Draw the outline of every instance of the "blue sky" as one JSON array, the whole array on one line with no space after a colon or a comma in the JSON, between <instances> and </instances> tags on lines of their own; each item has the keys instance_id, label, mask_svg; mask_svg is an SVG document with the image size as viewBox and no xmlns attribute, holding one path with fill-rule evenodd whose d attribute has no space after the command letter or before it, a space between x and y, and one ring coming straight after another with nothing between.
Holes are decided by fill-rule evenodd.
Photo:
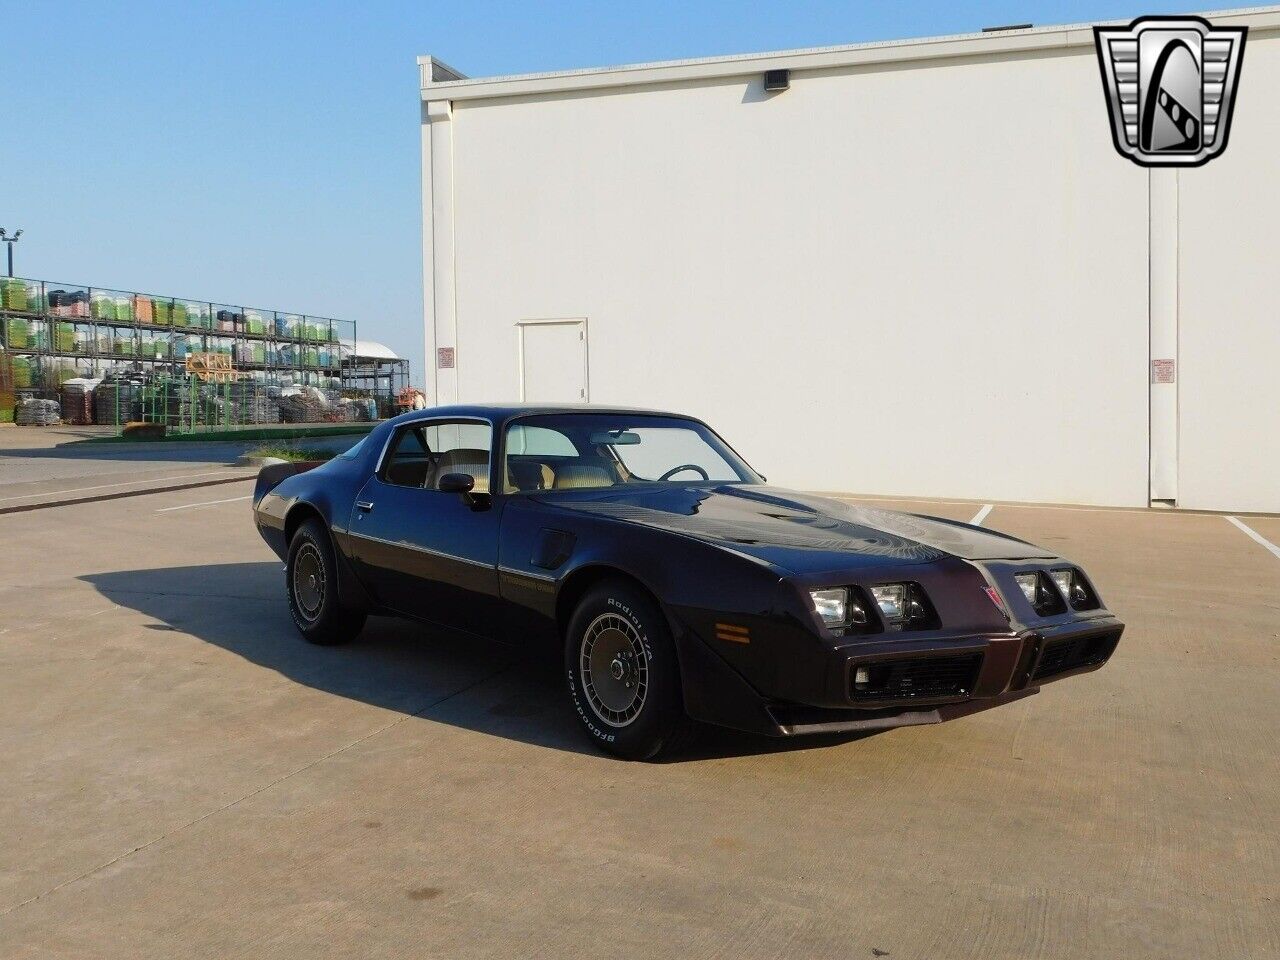
<instances>
[{"instance_id":1,"label":"blue sky","mask_svg":"<svg viewBox=\"0 0 1280 960\"><path fill-rule=\"evenodd\" d=\"M358 3L247 2L83 3L8 0L0 5L0 30L5 38L0 85L0 226L26 228L15 264L20 275L355 319L362 337L381 340L412 360L414 382L422 383L421 295L417 55L431 53L471 76L572 68L973 31L991 25L1030 22L1041 25L1204 9L1200 4L1174 3L1151 9L1125 2L859 3L813 2L686 2Z\"/></svg>"}]
</instances>

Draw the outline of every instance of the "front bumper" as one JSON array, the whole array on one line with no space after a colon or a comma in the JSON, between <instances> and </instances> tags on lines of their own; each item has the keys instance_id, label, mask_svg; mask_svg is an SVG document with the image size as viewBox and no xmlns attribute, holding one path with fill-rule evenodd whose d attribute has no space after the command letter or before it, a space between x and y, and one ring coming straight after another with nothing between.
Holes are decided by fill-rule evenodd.
<instances>
[{"instance_id":1,"label":"front bumper","mask_svg":"<svg viewBox=\"0 0 1280 960\"><path fill-rule=\"evenodd\" d=\"M1105 617L1022 631L1011 636L976 637L971 641L951 641L942 645L918 640L899 642L891 640L838 650L835 668L841 691L849 706L879 708L925 702L938 703L990 698L1099 668L1113 653L1124 626L1112 617Z\"/></svg>"},{"instance_id":2,"label":"front bumper","mask_svg":"<svg viewBox=\"0 0 1280 960\"><path fill-rule=\"evenodd\" d=\"M879 729L941 722L1014 701L1036 693L1044 684L1099 669L1111 657L1123 631L1123 623L1108 615L999 636L984 636L939 642L916 639L863 643L833 651L823 696L810 703L771 702L765 707L780 736Z\"/></svg>"}]
</instances>

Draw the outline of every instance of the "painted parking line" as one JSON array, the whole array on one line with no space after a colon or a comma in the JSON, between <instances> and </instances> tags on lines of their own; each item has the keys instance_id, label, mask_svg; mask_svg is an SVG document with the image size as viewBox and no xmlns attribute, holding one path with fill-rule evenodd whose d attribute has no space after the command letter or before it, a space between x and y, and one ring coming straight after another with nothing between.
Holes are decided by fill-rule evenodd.
<instances>
[{"instance_id":1,"label":"painted parking line","mask_svg":"<svg viewBox=\"0 0 1280 960\"><path fill-rule=\"evenodd\" d=\"M225 470L186 474L178 476L124 480L118 482L77 487L72 487L51 492L31 493L24 495L13 496L0 498L0 503L56 495L61 496L89 491L141 484L151 484L182 480L192 480L209 476L226 475Z\"/></svg>"},{"instance_id":2,"label":"painted parking line","mask_svg":"<svg viewBox=\"0 0 1280 960\"><path fill-rule=\"evenodd\" d=\"M251 499L252 495L245 495L245 496L181 505L157 509L156 513L168 512L207 506L236 502L247 500Z\"/></svg>"},{"instance_id":3,"label":"painted parking line","mask_svg":"<svg viewBox=\"0 0 1280 960\"><path fill-rule=\"evenodd\" d=\"M1280 559L1280 548L1262 536L1242 522L1235 516L1226 516L1225 519L1263 547L1279 559Z\"/></svg>"},{"instance_id":4,"label":"painted parking line","mask_svg":"<svg viewBox=\"0 0 1280 960\"><path fill-rule=\"evenodd\" d=\"M1208 510L1100 506L1094 507L1057 503L1000 502L1001 510L1046 510L1072 512L1099 513L1118 515L1129 514L1136 515L1195 518L1209 516L1224 516L1221 512ZM976 501L917 496L856 495L827 491L803 491L814 495L852 503L895 503L907 501L935 505L968 506Z\"/></svg>"},{"instance_id":5,"label":"painted parking line","mask_svg":"<svg viewBox=\"0 0 1280 960\"><path fill-rule=\"evenodd\" d=\"M993 509L993 504L984 504L974 517L970 520L971 525L980 526Z\"/></svg>"}]
</instances>

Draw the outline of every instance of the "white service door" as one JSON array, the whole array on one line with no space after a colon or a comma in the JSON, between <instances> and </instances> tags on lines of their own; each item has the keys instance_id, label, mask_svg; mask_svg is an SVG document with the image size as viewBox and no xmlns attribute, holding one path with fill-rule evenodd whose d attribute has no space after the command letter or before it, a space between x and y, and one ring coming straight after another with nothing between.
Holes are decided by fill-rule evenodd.
<instances>
[{"instance_id":1,"label":"white service door","mask_svg":"<svg viewBox=\"0 0 1280 960\"><path fill-rule=\"evenodd\" d=\"M574 403L587 401L587 363L586 320L520 323L521 399L526 402L541 403Z\"/></svg>"}]
</instances>

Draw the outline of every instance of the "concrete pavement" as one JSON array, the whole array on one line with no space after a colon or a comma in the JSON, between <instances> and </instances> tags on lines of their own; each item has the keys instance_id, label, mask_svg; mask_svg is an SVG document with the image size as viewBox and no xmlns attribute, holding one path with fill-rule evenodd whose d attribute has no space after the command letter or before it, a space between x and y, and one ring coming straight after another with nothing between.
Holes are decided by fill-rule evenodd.
<instances>
[{"instance_id":1,"label":"concrete pavement","mask_svg":"<svg viewBox=\"0 0 1280 960\"><path fill-rule=\"evenodd\" d=\"M231 477L256 474L256 468L237 467L239 456L263 442L207 441L88 444L79 441L113 433L115 428L59 426L40 428L7 427L0 431L0 510L72 499L93 499L142 490L212 482ZM286 442L313 449L344 450L360 439L360 435L342 435Z\"/></svg>"},{"instance_id":2,"label":"concrete pavement","mask_svg":"<svg viewBox=\"0 0 1280 960\"><path fill-rule=\"evenodd\" d=\"M6 564L0 587L0 856L0 955L7 957L801 957L806 958L1263 957L1280 955L1280 864L1276 841L1280 794L1280 561L1218 515L994 506L982 522L1055 548L1084 564L1129 628L1113 661L1100 672L1053 685L1029 700L948 724L834 741L774 743L712 730L673 763L627 764L598 755L579 736L559 688L558 669L509 647L443 636L414 625L376 618L353 646L315 649L296 639L285 608L280 564L255 537L248 515L248 482L0 517ZM912 504L969 521L982 504ZM1251 527L1274 541L1280 521L1248 517Z\"/></svg>"}]
</instances>

